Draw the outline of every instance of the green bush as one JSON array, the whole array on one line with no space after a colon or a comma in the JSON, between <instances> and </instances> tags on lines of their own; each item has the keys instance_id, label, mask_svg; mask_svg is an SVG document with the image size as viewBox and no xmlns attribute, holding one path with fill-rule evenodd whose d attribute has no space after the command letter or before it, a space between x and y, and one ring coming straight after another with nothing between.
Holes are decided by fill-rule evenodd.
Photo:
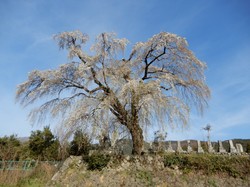
<instances>
[{"instance_id":1,"label":"green bush","mask_svg":"<svg viewBox=\"0 0 250 187\"><path fill-rule=\"evenodd\" d=\"M187 158L185 157L182 156L184 155L174 154L169 154L171 155L166 155L164 158L164 164L166 167L170 167L174 165L176 165L182 167L186 165L187 163Z\"/></svg>"},{"instance_id":2,"label":"green bush","mask_svg":"<svg viewBox=\"0 0 250 187\"><path fill-rule=\"evenodd\" d=\"M249 153L250 153L250 143L248 143L246 148L246 152Z\"/></svg>"},{"instance_id":3,"label":"green bush","mask_svg":"<svg viewBox=\"0 0 250 187\"><path fill-rule=\"evenodd\" d=\"M110 156L109 155L101 154L94 154L90 156L87 156L89 155L83 156L83 160L88 163L88 169L91 170L101 170L105 167L106 167L110 160Z\"/></svg>"}]
</instances>

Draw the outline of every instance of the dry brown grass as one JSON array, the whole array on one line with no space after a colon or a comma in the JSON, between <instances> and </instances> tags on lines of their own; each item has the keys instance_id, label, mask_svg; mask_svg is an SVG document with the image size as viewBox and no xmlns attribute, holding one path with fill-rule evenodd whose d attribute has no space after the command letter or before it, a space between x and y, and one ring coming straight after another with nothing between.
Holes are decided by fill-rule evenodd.
<instances>
[{"instance_id":1,"label":"dry brown grass","mask_svg":"<svg viewBox=\"0 0 250 187\"><path fill-rule=\"evenodd\" d=\"M13 186L29 186L35 183L38 184L40 185L38 186L43 186L44 183L45 185L47 181L50 180L53 175L56 171L57 170L56 167L47 163L39 163L37 167L32 170L23 171L21 170L6 170L0 171L0 186L8 187Z\"/></svg>"},{"instance_id":2,"label":"dry brown grass","mask_svg":"<svg viewBox=\"0 0 250 187\"><path fill-rule=\"evenodd\" d=\"M28 177L32 172L32 171L13 170L2 170L4 171L0 171L0 186L3 185L14 185L18 183L18 181L19 181L24 178Z\"/></svg>"}]
</instances>

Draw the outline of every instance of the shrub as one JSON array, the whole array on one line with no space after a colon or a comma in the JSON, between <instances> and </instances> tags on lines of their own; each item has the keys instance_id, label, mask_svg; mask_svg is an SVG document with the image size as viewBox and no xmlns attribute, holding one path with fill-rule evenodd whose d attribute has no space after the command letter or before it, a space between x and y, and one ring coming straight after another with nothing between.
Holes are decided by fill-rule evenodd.
<instances>
[{"instance_id":1,"label":"shrub","mask_svg":"<svg viewBox=\"0 0 250 187\"><path fill-rule=\"evenodd\" d=\"M91 170L101 170L105 167L106 167L110 160L110 156L108 155L97 153L95 154L93 154L89 156L90 155L83 156L83 160L88 163L88 169Z\"/></svg>"},{"instance_id":2,"label":"shrub","mask_svg":"<svg viewBox=\"0 0 250 187\"><path fill-rule=\"evenodd\" d=\"M246 147L246 152L249 153L250 153L250 143L248 143Z\"/></svg>"},{"instance_id":3,"label":"shrub","mask_svg":"<svg viewBox=\"0 0 250 187\"><path fill-rule=\"evenodd\" d=\"M169 154L171 155L166 155L164 158L164 163L165 167L170 167L174 165L176 165L182 167L187 164L187 160L184 156L183 158L183 155L177 154Z\"/></svg>"}]
</instances>

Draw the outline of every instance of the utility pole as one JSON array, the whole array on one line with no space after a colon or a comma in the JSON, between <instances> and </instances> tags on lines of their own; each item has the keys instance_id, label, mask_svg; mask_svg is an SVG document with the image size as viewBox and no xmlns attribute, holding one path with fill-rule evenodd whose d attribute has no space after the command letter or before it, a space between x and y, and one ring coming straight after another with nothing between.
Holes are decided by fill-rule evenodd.
<instances>
[{"instance_id":1,"label":"utility pole","mask_svg":"<svg viewBox=\"0 0 250 187\"><path fill-rule=\"evenodd\" d=\"M207 131L207 137L209 143L210 141L210 136L211 126L212 125L208 124L202 129L206 131Z\"/></svg>"}]
</instances>

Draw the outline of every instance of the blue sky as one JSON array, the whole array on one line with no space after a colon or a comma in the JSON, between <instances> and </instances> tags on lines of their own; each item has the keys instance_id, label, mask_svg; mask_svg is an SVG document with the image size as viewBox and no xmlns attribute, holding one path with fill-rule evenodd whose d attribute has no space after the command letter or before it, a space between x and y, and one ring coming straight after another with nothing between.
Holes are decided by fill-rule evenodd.
<instances>
[{"instance_id":1,"label":"blue sky","mask_svg":"<svg viewBox=\"0 0 250 187\"><path fill-rule=\"evenodd\" d=\"M119 37L124 37L130 40L131 45L138 41L146 41L149 37L162 31L172 32L186 38L190 47L199 59L207 63L208 67L206 72L207 82L212 92L212 97L209 103L209 107L201 118L192 112L188 129L181 129L169 130L168 139L206 139L206 135L202 128L208 123L212 125L211 139L216 140L222 140L234 138L250 138L250 27L250 2L246 0L199 0L177 0L173 1L167 0L130 0L122 1L108 0L104 1L88 0L55 0L51 1L41 0L9 0L0 2L0 122L0 136L15 134L19 136L29 136L31 130L41 129L44 124L40 126L33 126L27 119L30 107L24 109L20 105L15 103L16 86L26 80L29 72L35 69L41 70L52 69L68 61L66 53L59 50L52 36L60 32L79 29L94 39L96 35L102 32L116 32Z\"/></svg>"}]
</instances>

